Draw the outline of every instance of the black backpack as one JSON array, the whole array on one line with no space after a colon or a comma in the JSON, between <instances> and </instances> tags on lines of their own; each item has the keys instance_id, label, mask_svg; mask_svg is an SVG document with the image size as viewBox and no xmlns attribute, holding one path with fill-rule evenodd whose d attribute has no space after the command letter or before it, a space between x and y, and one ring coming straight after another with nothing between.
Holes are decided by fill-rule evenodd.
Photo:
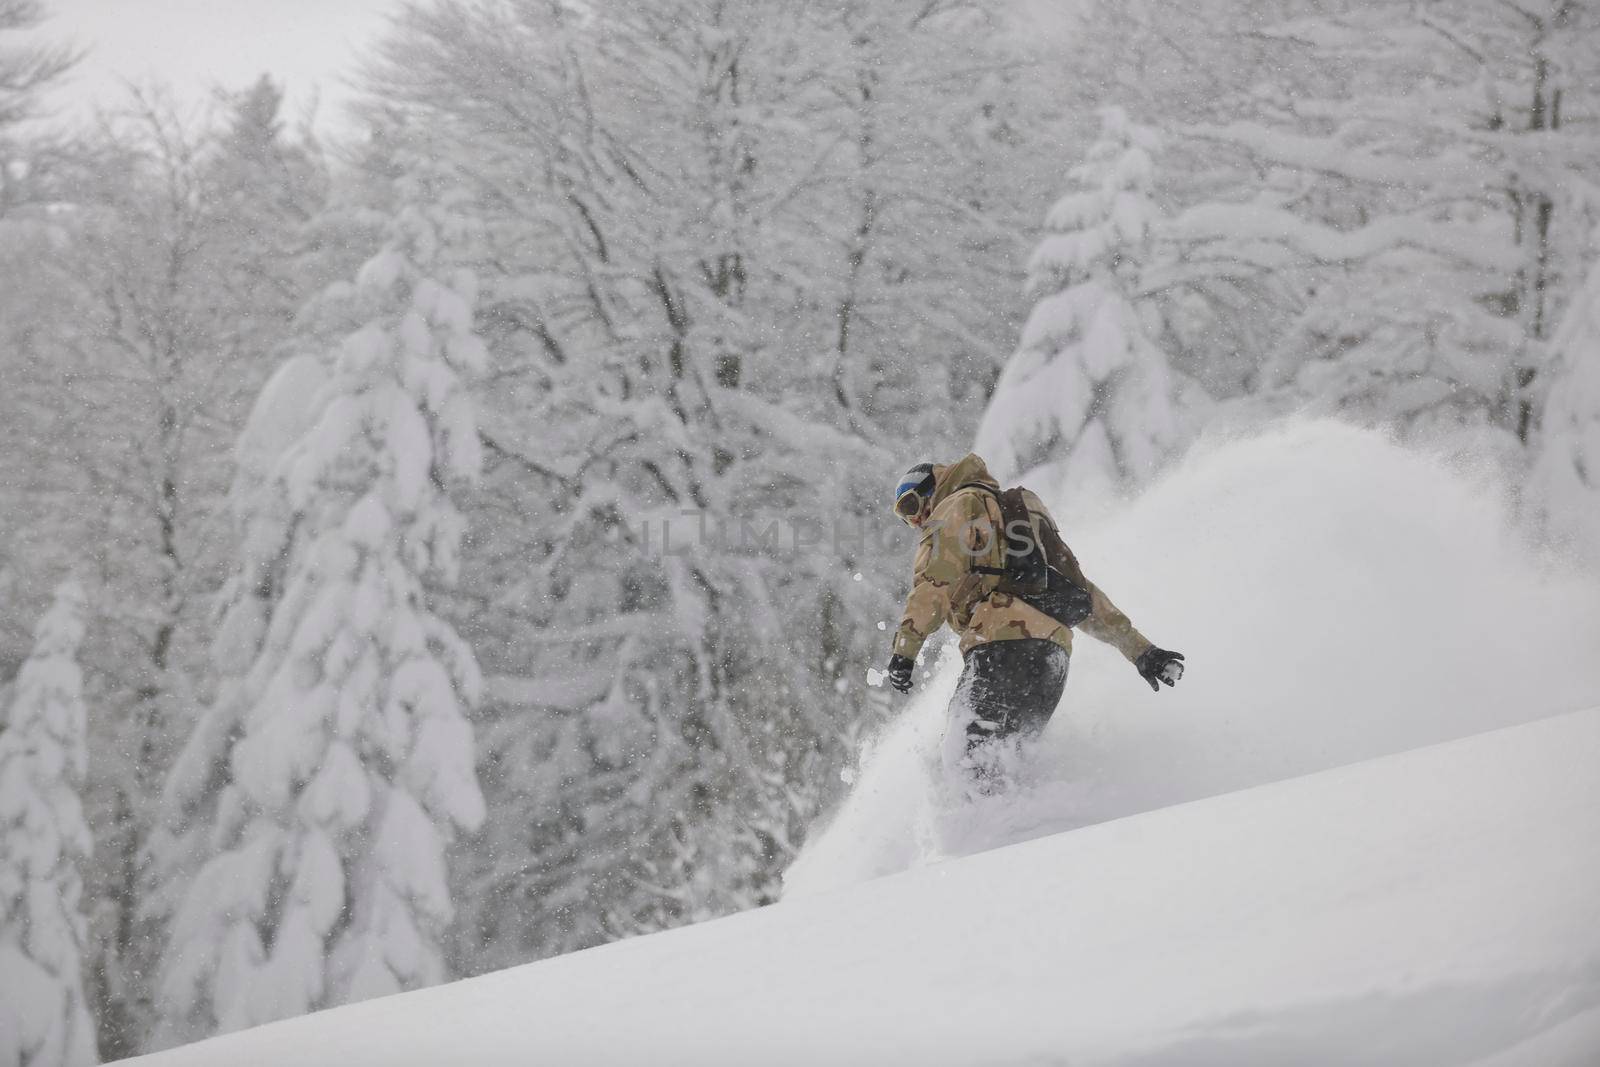
<instances>
[{"instance_id":1,"label":"black backpack","mask_svg":"<svg viewBox=\"0 0 1600 1067\"><path fill-rule=\"evenodd\" d=\"M1015 596L1069 628L1080 624L1093 613L1092 597L1078 562L1047 514L1039 514L1039 537L1033 537L1034 525L1020 486L1002 491L982 483L969 483L959 488L975 488L993 495L1000 506L1004 549L1004 567L973 566L976 573L1000 576L995 592Z\"/></svg>"}]
</instances>

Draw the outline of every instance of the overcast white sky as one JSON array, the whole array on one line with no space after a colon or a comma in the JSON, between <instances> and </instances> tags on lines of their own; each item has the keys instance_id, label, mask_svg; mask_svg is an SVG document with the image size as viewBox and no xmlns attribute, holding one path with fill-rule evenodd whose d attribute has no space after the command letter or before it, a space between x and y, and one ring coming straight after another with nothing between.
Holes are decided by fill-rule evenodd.
<instances>
[{"instance_id":1,"label":"overcast white sky","mask_svg":"<svg viewBox=\"0 0 1600 1067\"><path fill-rule=\"evenodd\" d=\"M35 36L51 40L70 40L89 52L66 86L49 100L62 118L88 115L96 104L116 105L122 93L121 79L165 81L186 100L202 101L214 86L241 88L267 72L289 89L291 117L316 94L320 94L319 125L335 120L338 106L350 93L338 80L350 71L360 47L382 32L387 14L398 9L401 0L44 0L51 17Z\"/></svg>"},{"instance_id":2,"label":"overcast white sky","mask_svg":"<svg viewBox=\"0 0 1600 1067\"><path fill-rule=\"evenodd\" d=\"M340 105L352 95L340 79L352 72L357 54L384 30L388 15L399 9L402 0L44 0L51 17L34 36L48 40L68 40L88 50L83 62L49 101L60 119L88 117L96 105L115 106L125 98L124 80L146 83L155 80L171 85L184 100L199 103L216 87L239 89L268 72L289 90L288 118L295 119L314 97L319 101L318 122L324 128L338 124ZM1078 0L1011 0L1022 7L1027 23L1037 31L1060 32Z\"/></svg>"}]
</instances>

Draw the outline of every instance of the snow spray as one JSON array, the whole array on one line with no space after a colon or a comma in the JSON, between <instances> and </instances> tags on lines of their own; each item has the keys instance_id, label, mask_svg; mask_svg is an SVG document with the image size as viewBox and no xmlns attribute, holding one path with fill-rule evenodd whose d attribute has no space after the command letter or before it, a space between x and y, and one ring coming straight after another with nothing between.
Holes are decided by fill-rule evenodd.
<instances>
[{"instance_id":1,"label":"snow spray","mask_svg":"<svg viewBox=\"0 0 1600 1067\"><path fill-rule=\"evenodd\" d=\"M964 824L953 838L938 776L945 710L961 661L947 641L903 712L865 752L852 794L811 838L785 877L786 896L804 896L935 860L1600 704L1600 580L1541 557L1517 531L1500 489L1425 452L1399 446L1383 434L1330 421L1297 421L1248 437L1202 444L1136 499L1084 521L1072 501L1047 501L1086 571L1153 642L1186 653L1189 672L1180 687L1155 694L1115 652L1078 633L1065 700L1029 755L1027 774L1013 794L955 815Z\"/></svg>"}]
</instances>

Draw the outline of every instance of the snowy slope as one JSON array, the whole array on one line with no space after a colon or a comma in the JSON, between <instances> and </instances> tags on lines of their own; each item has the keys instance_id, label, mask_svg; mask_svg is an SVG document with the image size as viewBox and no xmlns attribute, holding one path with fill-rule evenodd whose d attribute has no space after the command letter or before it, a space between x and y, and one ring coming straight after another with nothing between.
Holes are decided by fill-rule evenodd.
<instances>
[{"instance_id":1,"label":"snowy slope","mask_svg":"<svg viewBox=\"0 0 1600 1067\"><path fill-rule=\"evenodd\" d=\"M1063 833L735 916L424 991L368 1002L220 1038L137 1061L157 1065L444 1064L1046 1063L1260 1067L1336 1063L1575 1067L1600 1061L1600 707Z\"/></svg>"}]
</instances>

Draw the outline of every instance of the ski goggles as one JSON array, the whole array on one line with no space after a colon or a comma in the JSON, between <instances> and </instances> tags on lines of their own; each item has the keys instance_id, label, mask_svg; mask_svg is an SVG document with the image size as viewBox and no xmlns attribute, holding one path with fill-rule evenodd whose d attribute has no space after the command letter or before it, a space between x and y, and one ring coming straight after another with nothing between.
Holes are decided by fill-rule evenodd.
<instances>
[{"instance_id":1,"label":"ski goggles","mask_svg":"<svg viewBox=\"0 0 1600 1067\"><path fill-rule=\"evenodd\" d=\"M897 487L894 508L896 514L909 525L923 510L931 495L934 484L934 478L931 472L924 474L912 472L921 476L915 477L910 473Z\"/></svg>"}]
</instances>

